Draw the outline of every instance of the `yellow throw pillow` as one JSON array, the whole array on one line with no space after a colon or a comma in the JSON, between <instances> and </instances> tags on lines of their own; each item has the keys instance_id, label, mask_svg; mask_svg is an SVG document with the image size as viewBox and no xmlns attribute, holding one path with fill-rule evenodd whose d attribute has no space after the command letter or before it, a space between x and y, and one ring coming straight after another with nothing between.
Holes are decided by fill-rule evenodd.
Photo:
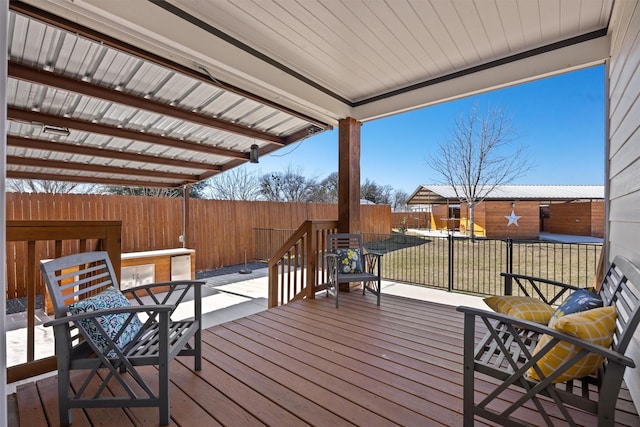
<instances>
[{"instance_id":1,"label":"yellow throw pillow","mask_svg":"<svg viewBox=\"0 0 640 427\"><path fill-rule=\"evenodd\" d=\"M535 298L522 296L496 296L485 298L484 301L490 308L496 312L521 319L547 325L555 310L554 308Z\"/></svg>"},{"instance_id":2,"label":"yellow throw pillow","mask_svg":"<svg viewBox=\"0 0 640 427\"><path fill-rule=\"evenodd\" d=\"M617 317L615 305L589 310L564 316L554 322L553 329L563 332L601 346L607 348L611 345ZM537 362L545 377L552 373L562 364L578 353L581 349L562 340ZM593 353L589 353L558 377L554 382L564 382L572 379L585 377L598 369L604 361L603 357ZM552 339L549 335L544 335L537 344L533 354L535 354ZM534 369L530 368L527 373L528 377L535 380L541 380Z\"/></svg>"}]
</instances>

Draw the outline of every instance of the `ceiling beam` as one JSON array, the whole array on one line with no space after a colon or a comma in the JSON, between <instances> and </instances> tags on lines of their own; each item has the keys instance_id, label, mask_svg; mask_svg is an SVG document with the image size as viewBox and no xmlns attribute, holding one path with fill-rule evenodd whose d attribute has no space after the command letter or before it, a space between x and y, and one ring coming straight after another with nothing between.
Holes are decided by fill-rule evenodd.
<instances>
[{"instance_id":1,"label":"ceiling beam","mask_svg":"<svg viewBox=\"0 0 640 427\"><path fill-rule=\"evenodd\" d=\"M97 173L126 175L144 177L151 177L165 179L181 180L187 183L192 183L198 181L199 177L194 175L166 172L154 170L148 170L133 168L118 167L85 163L80 163L27 157L11 156L6 156L7 165L12 165L39 168L47 168L64 170L89 171Z\"/></svg>"},{"instance_id":2,"label":"ceiling beam","mask_svg":"<svg viewBox=\"0 0 640 427\"><path fill-rule=\"evenodd\" d=\"M75 79L10 61L8 65L8 76L17 79L64 90L132 107L179 119L252 138L266 141L283 146L285 141L276 135L242 126L202 114L186 110L120 91Z\"/></svg>"},{"instance_id":3,"label":"ceiling beam","mask_svg":"<svg viewBox=\"0 0 640 427\"><path fill-rule=\"evenodd\" d=\"M47 180L54 181L75 182L89 184L97 184L121 186L126 187L167 188L182 187L184 183L147 181L94 176L89 177L85 176L69 175L51 173L31 172L27 172L7 170L6 172L7 178L33 180Z\"/></svg>"},{"instance_id":4,"label":"ceiling beam","mask_svg":"<svg viewBox=\"0 0 640 427\"><path fill-rule=\"evenodd\" d=\"M223 171L226 171L236 167L242 165L242 163L236 160L234 160L227 163L222 166Z\"/></svg>"},{"instance_id":5,"label":"ceiling beam","mask_svg":"<svg viewBox=\"0 0 640 427\"><path fill-rule=\"evenodd\" d=\"M54 26L90 39L153 63L207 83L212 84L225 90L237 94L298 118L324 130L332 129L331 125L277 103L267 98L259 96L217 79L214 81L210 76L139 48L130 44L104 34L72 21L60 17L22 2L12 0L9 5L9 9L39 20Z\"/></svg>"},{"instance_id":6,"label":"ceiling beam","mask_svg":"<svg viewBox=\"0 0 640 427\"><path fill-rule=\"evenodd\" d=\"M155 134L136 131L103 124L93 123L88 121L58 116L46 113L29 111L12 107L7 107L7 118L12 120L35 123L43 123L91 133L96 133L109 136L161 145L184 150L193 151L239 159L249 161L249 154L237 151L212 146L204 144L167 137Z\"/></svg>"},{"instance_id":7,"label":"ceiling beam","mask_svg":"<svg viewBox=\"0 0 640 427\"><path fill-rule=\"evenodd\" d=\"M212 175L223 170L220 166L196 161L171 158L165 158L157 156L121 151L112 149L67 143L57 140L49 140L21 137L13 135L7 135L7 146L9 147L76 154L89 156L131 161L177 167L206 170L212 172Z\"/></svg>"}]
</instances>

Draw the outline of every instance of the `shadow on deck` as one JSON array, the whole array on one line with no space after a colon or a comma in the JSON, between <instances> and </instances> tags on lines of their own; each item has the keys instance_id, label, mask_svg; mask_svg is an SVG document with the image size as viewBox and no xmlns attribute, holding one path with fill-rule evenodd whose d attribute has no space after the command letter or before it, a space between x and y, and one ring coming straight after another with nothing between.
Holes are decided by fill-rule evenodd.
<instances>
[{"instance_id":1,"label":"shadow on deck","mask_svg":"<svg viewBox=\"0 0 640 427\"><path fill-rule=\"evenodd\" d=\"M388 425L421 426L439 425L462 426L462 315L451 306L383 294L382 306L377 307L373 295L363 296L358 292L342 295L340 308L336 309L332 300L323 297L293 303L209 328L203 333L204 357L202 372L193 372L191 358L172 363L171 414L173 425L232 426L275 425L281 426L312 425L330 426L353 425L381 426ZM37 427L58 425L56 377L19 386L15 396L20 426ZM158 425L158 413L156 408L74 410L74 426L97 425L125 427L131 425ZM627 391L621 390L616 417L617 426L638 426L640 422ZM535 425L540 425L536 409L531 406L520 409L520 416ZM596 426L596 420L589 414L580 414L577 418L582 426ZM476 394L483 395L486 383L478 380ZM157 371L150 369L145 372L152 378ZM515 391L511 394L515 400L519 394Z\"/></svg>"}]
</instances>

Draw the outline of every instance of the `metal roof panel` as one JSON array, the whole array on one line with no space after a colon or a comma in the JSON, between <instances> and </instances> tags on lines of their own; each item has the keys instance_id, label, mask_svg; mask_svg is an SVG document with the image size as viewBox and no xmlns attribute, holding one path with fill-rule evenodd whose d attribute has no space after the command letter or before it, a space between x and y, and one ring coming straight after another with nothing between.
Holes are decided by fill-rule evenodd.
<instances>
[{"instance_id":1,"label":"metal roof panel","mask_svg":"<svg viewBox=\"0 0 640 427\"><path fill-rule=\"evenodd\" d=\"M604 199L604 186L582 185L503 185L497 187L486 196L485 200L523 200L528 199L532 200L549 201L561 200L565 201L585 199ZM410 196L408 204L419 204L440 203L446 200L458 200L454 187L446 185L422 185ZM463 194L462 190L458 189L458 194Z\"/></svg>"}]
</instances>

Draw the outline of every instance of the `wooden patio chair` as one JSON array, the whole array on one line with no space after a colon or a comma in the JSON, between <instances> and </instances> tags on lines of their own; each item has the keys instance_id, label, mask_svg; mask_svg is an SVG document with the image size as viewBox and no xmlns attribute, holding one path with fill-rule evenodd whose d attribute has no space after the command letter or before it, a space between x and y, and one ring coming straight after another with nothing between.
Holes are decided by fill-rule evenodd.
<instances>
[{"instance_id":1,"label":"wooden patio chair","mask_svg":"<svg viewBox=\"0 0 640 427\"><path fill-rule=\"evenodd\" d=\"M169 382L169 364L178 355L193 356L196 371L201 369L201 282L179 281L145 285L120 292L115 273L107 252L87 252L41 262L41 270L53 302L55 319L44 324L54 328L58 373L58 397L61 426L71 424L71 408L159 406L159 421L162 426L168 424L170 417ZM186 320L172 321L171 316L178 305L193 295L193 317ZM157 388L146 382L138 367L150 365L157 366ZM74 369L87 372L81 383L72 382L71 373Z\"/></svg>"},{"instance_id":2,"label":"wooden patio chair","mask_svg":"<svg viewBox=\"0 0 640 427\"><path fill-rule=\"evenodd\" d=\"M381 285L381 254L369 251L365 253L362 243L360 234L337 233L328 235L326 256L327 262L328 278L326 286L327 296L335 295L336 307L339 303L339 283L363 282L363 296L366 289L377 295L377 305L380 305Z\"/></svg>"},{"instance_id":3,"label":"wooden patio chair","mask_svg":"<svg viewBox=\"0 0 640 427\"><path fill-rule=\"evenodd\" d=\"M563 306L552 314L548 325L527 320L523 309L513 315L467 307L457 307L464 315L464 367L463 390L464 426L474 426L474 417L479 416L502 425L517 426L531 425L531 421L525 422L514 417L513 413L527 403L542 417L537 425L553 426L555 416L570 425L578 424L568 409L575 408L597 415L599 427L614 426L616 405L625 369L635 367L635 361L625 354L640 321L640 270L626 258L618 256L611 265L598 291L602 307L573 312ZM580 292L572 302L584 303L592 293L572 286L549 280L514 274L503 274L507 281L515 281L525 295L543 296L542 287L552 289L553 295L542 299L556 302L561 294ZM489 331L476 343L476 322ZM503 396L510 392L513 397L513 386L523 390L518 399ZM481 397L475 389L476 376L484 386ZM485 381L484 374L499 381ZM538 303L534 300L528 300L532 307ZM530 312L540 312L537 307ZM563 314L565 309L571 314Z\"/></svg>"}]
</instances>

